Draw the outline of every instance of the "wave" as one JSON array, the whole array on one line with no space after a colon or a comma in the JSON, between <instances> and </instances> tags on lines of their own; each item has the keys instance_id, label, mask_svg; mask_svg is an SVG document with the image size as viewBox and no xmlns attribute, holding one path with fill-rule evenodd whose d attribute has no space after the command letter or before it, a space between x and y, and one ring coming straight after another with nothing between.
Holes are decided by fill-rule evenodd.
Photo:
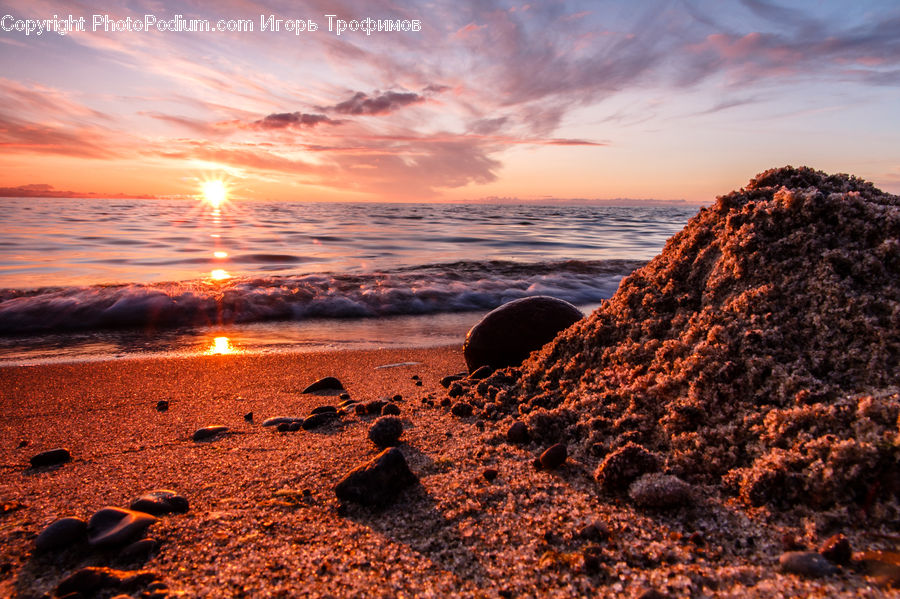
<instances>
[{"instance_id":1,"label":"wave","mask_svg":"<svg viewBox=\"0 0 900 599\"><path fill-rule=\"evenodd\" d=\"M578 305L597 303L612 296L622 278L644 262L629 260L524 263L492 261L424 265L369 273L315 273L302 275L234 278L223 281L200 280L149 284L100 285L81 287L61 287L24 290L0 289L0 336L68 331L122 328L162 329L189 326L203 326L277 320L302 320L318 318L357 318L489 310L511 300L534 295L550 295Z\"/></svg>"}]
</instances>

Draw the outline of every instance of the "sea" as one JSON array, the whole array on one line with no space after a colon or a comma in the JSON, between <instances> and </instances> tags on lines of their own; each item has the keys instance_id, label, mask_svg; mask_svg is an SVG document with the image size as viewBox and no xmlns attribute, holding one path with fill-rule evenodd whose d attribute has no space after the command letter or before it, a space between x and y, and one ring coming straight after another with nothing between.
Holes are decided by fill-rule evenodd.
<instances>
[{"instance_id":1,"label":"sea","mask_svg":"<svg viewBox=\"0 0 900 599\"><path fill-rule=\"evenodd\" d=\"M659 253L668 238L680 230L699 209L693 206L626 206L557 204L329 203L230 201L217 206L190 199L137 199L0 198L0 366L163 356L461 345L467 332L485 313L511 300L540 294L561 298L589 313L615 292L622 278Z\"/></svg>"}]
</instances>

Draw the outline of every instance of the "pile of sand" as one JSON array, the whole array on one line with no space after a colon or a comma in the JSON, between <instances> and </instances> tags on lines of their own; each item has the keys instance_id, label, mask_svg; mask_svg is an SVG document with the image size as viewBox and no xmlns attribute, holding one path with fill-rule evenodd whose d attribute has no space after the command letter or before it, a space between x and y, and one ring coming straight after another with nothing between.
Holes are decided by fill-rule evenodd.
<instances>
[{"instance_id":1,"label":"pile of sand","mask_svg":"<svg viewBox=\"0 0 900 599\"><path fill-rule=\"evenodd\" d=\"M900 377L900 200L855 177L789 167L762 172L745 188L719 198L715 206L700 211L654 260L625 279L615 295L586 319L567 330L518 368L498 372L478 386L476 401L521 414L540 441L566 442L585 463L597 463L612 451L632 441L657 454L665 471L693 482L718 484L754 505L827 507L859 505L875 516L889 517L900 488L900 400L896 392Z\"/></svg>"}]
</instances>

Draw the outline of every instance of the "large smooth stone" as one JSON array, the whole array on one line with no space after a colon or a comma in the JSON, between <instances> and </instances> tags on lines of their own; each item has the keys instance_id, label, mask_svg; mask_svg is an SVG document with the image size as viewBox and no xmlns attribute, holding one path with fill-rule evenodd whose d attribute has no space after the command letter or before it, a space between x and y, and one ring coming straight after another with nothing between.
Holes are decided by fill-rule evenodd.
<instances>
[{"instance_id":1,"label":"large smooth stone","mask_svg":"<svg viewBox=\"0 0 900 599\"><path fill-rule=\"evenodd\" d=\"M88 523L88 541L90 545L99 547L121 545L134 541L141 536L150 525L158 521L155 517L142 512L113 507L105 507L93 514Z\"/></svg>"},{"instance_id":2,"label":"large smooth stone","mask_svg":"<svg viewBox=\"0 0 900 599\"><path fill-rule=\"evenodd\" d=\"M30 458L30 463L31 467L36 468L40 467L58 465L66 462L71 461L71 454L66 448L56 448L54 449L48 450L35 455Z\"/></svg>"},{"instance_id":3,"label":"large smooth stone","mask_svg":"<svg viewBox=\"0 0 900 599\"><path fill-rule=\"evenodd\" d=\"M418 482L418 478L411 472L401 451L394 447L383 451L370 461L356 468L347 474L334 488L337 497L341 500L369 506L384 506L388 504L405 488Z\"/></svg>"},{"instance_id":4,"label":"large smooth stone","mask_svg":"<svg viewBox=\"0 0 900 599\"><path fill-rule=\"evenodd\" d=\"M546 296L537 296L512 301L491 311L469 330L463 347L465 360L470 373L483 366L497 369L521 364L530 353L541 348L559 333L584 317L576 307L565 301Z\"/></svg>"},{"instance_id":5,"label":"large smooth stone","mask_svg":"<svg viewBox=\"0 0 900 599\"><path fill-rule=\"evenodd\" d=\"M73 517L65 517L57 520L50 524L39 534L35 540L35 547L40 551L49 551L66 548L84 539L88 528L87 524L82 519Z\"/></svg>"},{"instance_id":6,"label":"large smooth stone","mask_svg":"<svg viewBox=\"0 0 900 599\"><path fill-rule=\"evenodd\" d=\"M161 489L149 491L132 501L129 507L132 510L154 515L160 515L168 513L183 513L188 511L189 505L186 498L171 490Z\"/></svg>"},{"instance_id":7,"label":"large smooth stone","mask_svg":"<svg viewBox=\"0 0 900 599\"><path fill-rule=\"evenodd\" d=\"M332 392L342 391L345 390L340 380L335 377L330 376L318 380L307 386L301 393L311 393L327 391Z\"/></svg>"}]
</instances>

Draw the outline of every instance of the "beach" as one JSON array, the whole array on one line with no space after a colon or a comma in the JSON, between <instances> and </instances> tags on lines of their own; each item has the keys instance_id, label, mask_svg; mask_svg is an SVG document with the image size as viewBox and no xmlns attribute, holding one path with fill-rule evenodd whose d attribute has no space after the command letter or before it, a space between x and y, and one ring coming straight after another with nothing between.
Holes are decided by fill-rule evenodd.
<instances>
[{"instance_id":1,"label":"beach","mask_svg":"<svg viewBox=\"0 0 900 599\"><path fill-rule=\"evenodd\" d=\"M695 486L691 503L669 510L647 509L599 490L590 465L572 457L555 470L536 470L532 462L546 448L535 442L514 445L505 439L512 417L455 416L441 401L449 398L439 379L465 370L462 351L457 347L294 354L122 360L2 368L0 379L2 410L2 535L0 596L42 597L75 571L92 566L150 573L133 586L100 588L93 596L178 597L402 596L531 597L542 596L677 597L700 596L889 596L892 592L862 566L842 568L841 573L814 579L780 571L779 560L788 542L813 549L831 532L844 532L855 551L892 550L898 540L890 525L834 530L836 524L813 514L800 520L766 508L748 508L710 488ZM261 424L269 416L304 416L317 406L339 404L339 395L300 393L309 383L326 376L337 376L351 398L363 402L390 396L398 406L404 430L398 446L420 483L402 491L387 507L375 508L338 501L333 488L345 473L381 451L366 436L375 416L350 413L311 431L281 432ZM104 506L126 507L138 495L157 488L172 489L189 501L187 513L161 515L145 534L159 543L146 557L124 558L119 549L96 550L82 542L52 553L35 551L35 536L56 519L69 516L85 519ZM56 446L69 448L73 460L58 466L29 468L29 457ZM227 425L229 432L205 441L192 441L193 431L209 425ZM167 411L157 411L159 400L169 401Z\"/></svg>"}]
</instances>

